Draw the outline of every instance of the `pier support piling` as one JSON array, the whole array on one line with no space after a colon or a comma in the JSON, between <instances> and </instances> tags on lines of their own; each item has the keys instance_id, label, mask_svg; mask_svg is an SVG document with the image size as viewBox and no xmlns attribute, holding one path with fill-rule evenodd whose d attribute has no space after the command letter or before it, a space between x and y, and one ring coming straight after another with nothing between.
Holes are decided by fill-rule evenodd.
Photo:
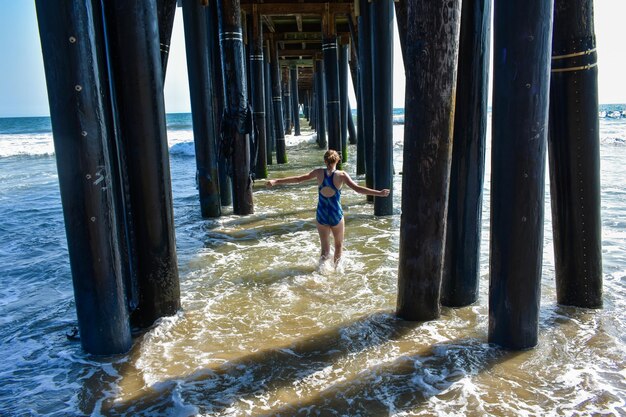
<instances>
[{"instance_id":1,"label":"pier support piling","mask_svg":"<svg viewBox=\"0 0 626 417\"><path fill-rule=\"evenodd\" d=\"M348 95L348 45L339 45L339 67L340 109L340 124L341 132L340 137L342 162L347 162L348 158L348 119L349 115L348 112L349 108Z\"/></svg>"},{"instance_id":2,"label":"pier support piling","mask_svg":"<svg viewBox=\"0 0 626 417\"><path fill-rule=\"evenodd\" d=\"M218 163L216 140L215 112L213 108L213 98L214 94L209 53L207 29L206 7L200 5L197 0L182 0L188 76L189 83L196 164L196 179L200 202L201 215L206 218L219 217L221 213L221 207L219 186Z\"/></svg>"},{"instance_id":3,"label":"pier support piling","mask_svg":"<svg viewBox=\"0 0 626 417\"><path fill-rule=\"evenodd\" d=\"M294 127L294 133L297 137L301 135L300 129L299 112L299 106L298 83L298 70L296 66L290 68L291 95L291 100L292 116Z\"/></svg>"},{"instance_id":4,"label":"pier support piling","mask_svg":"<svg viewBox=\"0 0 626 417\"><path fill-rule=\"evenodd\" d=\"M265 80L264 71L265 63L263 53L263 32L259 14L256 9L256 5L253 5L252 20L252 31L250 63L250 70L252 106L254 123L256 132L257 140L256 178L267 178L267 153L266 119Z\"/></svg>"},{"instance_id":5,"label":"pier support piling","mask_svg":"<svg viewBox=\"0 0 626 417\"><path fill-rule=\"evenodd\" d=\"M169 50L175 15L177 0L157 0L157 9L159 28L159 34L163 79L164 83L169 55Z\"/></svg>"},{"instance_id":6,"label":"pier support piling","mask_svg":"<svg viewBox=\"0 0 626 417\"><path fill-rule=\"evenodd\" d=\"M348 132L349 144L354 145L358 144L358 138L355 124L354 119L352 113L352 109L348 101L347 116L348 128Z\"/></svg>"},{"instance_id":7,"label":"pier support piling","mask_svg":"<svg viewBox=\"0 0 626 417\"><path fill-rule=\"evenodd\" d=\"M356 144L357 150L357 158L356 171L357 175L364 175L366 172L365 147L364 139L365 135L364 128L365 123L363 119L364 117L362 102L360 94L357 97L357 134L358 136Z\"/></svg>"},{"instance_id":8,"label":"pier support piling","mask_svg":"<svg viewBox=\"0 0 626 417\"><path fill-rule=\"evenodd\" d=\"M124 353L132 346L128 307L125 300L121 261L118 243L118 228L123 220L116 216L113 185L113 178L118 174L112 170L114 134L111 112L103 29L99 2L64 2L60 3L39 0L35 2L37 13L47 86L51 120L67 240L81 343L87 353L104 355Z\"/></svg>"},{"instance_id":9,"label":"pier support piling","mask_svg":"<svg viewBox=\"0 0 626 417\"><path fill-rule=\"evenodd\" d=\"M282 91L283 95L282 100L283 106L284 126L285 134L291 135L292 131L292 107L291 92L290 71L288 67L281 67L282 81Z\"/></svg>"},{"instance_id":10,"label":"pier support piling","mask_svg":"<svg viewBox=\"0 0 626 417\"><path fill-rule=\"evenodd\" d=\"M393 208L393 59L393 0L375 0L371 3L372 11L372 75L373 89L374 137L374 149L376 157L374 159L374 189L388 189L392 191L388 198L374 198L374 214L380 216L393 214Z\"/></svg>"},{"instance_id":11,"label":"pier support piling","mask_svg":"<svg viewBox=\"0 0 626 417\"><path fill-rule=\"evenodd\" d=\"M441 303L446 306L459 307L470 305L478 300L482 200L484 177L487 116L489 59L491 22L491 0L464 0L462 4L460 39L454 121L454 133L447 218L445 256L441 295Z\"/></svg>"},{"instance_id":12,"label":"pier support piling","mask_svg":"<svg viewBox=\"0 0 626 417\"><path fill-rule=\"evenodd\" d=\"M326 90L326 111L328 135L328 148L335 150L342 156L341 135L340 91L339 80L338 55L338 48L336 35L331 37L325 37L322 47L324 59L324 74ZM341 162L336 166L341 170Z\"/></svg>"},{"instance_id":13,"label":"pier support piling","mask_svg":"<svg viewBox=\"0 0 626 417\"><path fill-rule=\"evenodd\" d=\"M136 243L138 288L139 294L138 305L131 315L133 325L144 328L153 324L158 318L175 314L180 307L180 296L172 202L172 196L163 91L163 75L159 44L156 3L149 3L112 0L104 3L108 51L114 89L114 105L119 135L120 152L123 156L122 166L126 167L133 229Z\"/></svg>"},{"instance_id":14,"label":"pier support piling","mask_svg":"<svg viewBox=\"0 0 626 417\"><path fill-rule=\"evenodd\" d=\"M270 64L268 58L264 62L264 78L266 119L266 157L267 165L273 165L273 151L275 148L275 138L274 119L272 103L272 92L270 70Z\"/></svg>"},{"instance_id":15,"label":"pier support piling","mask_svg":"<svg viewBox=\"0 0 626 417\"><path fill-rule=\"evenodd\" d=\"M316 87L317 93L316 97L317 101L316 113L318 142L318 146L323 149L327 149L326 120L326 94L324 70L324 60L316 60L315 64L316 68L315 77L316 75Z\"/></svg>"},{"instance_id":16,"label":"pier support piling","mask_svg":"<svg viewBox=\"0 0 626 417\"><path fill-rule=\"evenodd\" d=\"M438 318L440 314L440 292L443 269L447 203L452 145L454 109L461 11L461 1L410 0L407 4L407 19L415 24L409 26L404 47L405 56L406 88L402 199L402 211L400 233L397 313L400 318L416 321L424 321Z\"/></svg>"},{"instance_id":17,"label":"pier support piling","mask_svg":"<svg viewBox=\"0 0 626 417\"><path fill-rule=\"evenodd\" d=\"M535 346L537 342L542 262L544 216L545 156L548 122L548 107L552 21L552 3L539 0L528 2L511 2L504 0L494 0L494 66L491 198L489 315L489 341L509 349L525 349Z\"/></svg>"},{"instance_id":18,"label":"pier support piling","mask_svg":"<svg viewBox=\"0 0 626 417\"><path fill-rule=\"evenodd\" d=\"M360 7L360 14L358 18L358 27L359 41L358 45L359 53L359 79L360 107L362 107L362 128L359 139L363 140L365 169L365 181L368 188L374 188L374 130L373 95L372 64L372 54L371 9L368 0L358 0ZM373 201L373 197L367 196L368 201Z\"/></svg>"},{"instance_id":19,"label":"pier support piling","mask_svg":"<svg viewBox=\"0 0 626 417\"><path fill-rule=\"evenodd\" d=\"M224 101L224 109L221 133L222 137L221 150L229 159L231 166L231 175L233 195L233 214L244 215L251 214L254 210L252 192L251 152L250 137L252 125L249 111L245 61L241 17L240 0L218 2L218 11L220 35L220 48L222 52L222 66Z\"/></svg>"},{"instance_id":20,"label":"pier support piling","mask_svg":"<svg viewBox=\"0 0 626 417\"><path fill-rule=\"evenodd\" d=\"M270 38L270 62L271 70L272 96L274 119L274 125L276 145L276 155L278 164L283 164L287 162L284 125L283 116L281 85L281 76L276 41Z\"/></svg>"},{"instance_id":21,"label":"pier support piling","mask_svg":"<svg viewBox=\"0 0 626 417\"><path fill-rule=\"evenodd\" d=\"M602 259L601 234L598 99L597 79L598 75L592 0L582 0L570 1L556 0L554 10L554 20L550 98L550 119L549 146L551 198L557 292L557 300L559 304L588 308L602 308Z\"/></svg>"},{"instance_id":22,"label":"pier support piling","mask_svg":"<svg viewBox=\"0 0 626 417\"><path fill-rule=\"evenodd\" d=\"M224 106L223 78L221 60L221 48L219 38L219 21L216 1L210 1L206 7L206 14L208 21L207 29L208 33L208 37L207 42L209 46L210 54L210 61L214 95L213 96L213 102L215 126L216 149L218 149ZM220 152L218 152L218 167L219 183L221 206L228 206L232 205L232 187L231 180L227 171L228 170L226 157Z\"/></svg>"},{"instance_id":23,"label":"pier support piling","mask_svg":"<svg viewBox=\"0 0 626 417\"><path fill-rule=\"evenodd\" d=\"M406 39L406 34L408 30L407 11L407 1L395 1L394 4L395 8L396 20L400 42L401 50L403 57L403 59L406 59L405 47L407 42Z\"/></svg>"}]
</instances>

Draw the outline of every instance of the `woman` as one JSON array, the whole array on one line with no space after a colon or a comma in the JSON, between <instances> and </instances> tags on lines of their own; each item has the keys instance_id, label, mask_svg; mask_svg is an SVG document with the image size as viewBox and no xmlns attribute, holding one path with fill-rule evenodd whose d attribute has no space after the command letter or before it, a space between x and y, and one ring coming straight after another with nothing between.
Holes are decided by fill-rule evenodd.
<instances>
[{"instance_id":1,"label":"woman","mask_svg":"<svg viewBox=\"0 0 626 417\"><path fill-rule=\"evenodd\" d=\"M376 190L361 186L355 183L347 173L341 170L337 170L336 166L340 159L339 154L334 150L328 150L324 155L324 161L327 169L322 168L316 169L305 175L289 177L267 181L267 186L271 187L281 184L294 184L317 179L319 194L316 217L318 231L321 244L321 260L323 261L329 258L330 246L330 236L332 232L335 244L334 261L336 266L342 255L344 232L344 225L343 212L340 201L341 189L344 183L358 193L380 197L387 197L390 193L389 189Z\"/></svg>"}]
</instances>

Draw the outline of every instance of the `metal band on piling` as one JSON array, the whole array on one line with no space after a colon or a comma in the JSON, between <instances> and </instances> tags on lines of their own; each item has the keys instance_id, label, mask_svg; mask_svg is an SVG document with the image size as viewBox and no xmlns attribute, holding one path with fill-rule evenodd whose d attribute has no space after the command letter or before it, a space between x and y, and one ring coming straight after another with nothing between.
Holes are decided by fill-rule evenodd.
<instances>
[{"instance_id":1,"label":"metal band on piling","mask_svg":"<svg viewBox=\"0 0 626 417\"><path fill-rule=\"evenodd\" d=\"M588 70L597 66L597 63L593 63L595 64L590 64L582 66L573 67L565 68L552 69L551 72L555 73L564 72L579 71L584 70Z\"/></svg>"},{"instance_id":2,"label":"metal band on piling","mask_svg":"<svg viewBox=\"0 0 626 417\"><path fill-rule=\"evenodd\" d=\"M235 41L243 42L243 36L241 32L223 32L219 34L220 42L229 41Z\"/></svg>"},{"instance_id":3,"label":"metal band on piling","mask_svg":"<svg viewBox=\"0 0 626 417\"><path fill-rule=\"evenodd\" d=\"M556 55L551 57L552 61L552 66L551 73L557 73L588 70L597 66L597 57L596 48L594 47L586 50L567 54Z\"/></svg>"},{"instance_id":4,"label":"metal band on piling","mask_svg":"<svg viewBox=\"0 0 626 417\"><path fill-rule=\"evenodd\" d=\"M551 60L555 60L569 58L587 55L589 55L595 52L596 52L597 48L593 48L584 51L567 54L562 55L558 55L552 56Z\"/></svg>"}]
</instances>

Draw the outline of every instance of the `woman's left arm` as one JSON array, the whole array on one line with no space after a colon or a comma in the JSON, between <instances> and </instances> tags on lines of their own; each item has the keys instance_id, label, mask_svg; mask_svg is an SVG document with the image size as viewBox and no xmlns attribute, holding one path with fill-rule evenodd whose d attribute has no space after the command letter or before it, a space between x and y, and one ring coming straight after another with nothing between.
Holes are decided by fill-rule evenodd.
<instances>
[{"instance_id":1,"label":"woman's left arm","mask_svg":"<svg viewBox=\"0 0 626 417\"><path fill-rule=\"evenodd\" d=\"M390 193L389 189L376 190L366 187L361 186L355 183L351 178L348 173L344 171L342 174L345 183L352 189L358 193L366 195L370 195L380 197L387 197Z\"/></svg>"}]
</instances>

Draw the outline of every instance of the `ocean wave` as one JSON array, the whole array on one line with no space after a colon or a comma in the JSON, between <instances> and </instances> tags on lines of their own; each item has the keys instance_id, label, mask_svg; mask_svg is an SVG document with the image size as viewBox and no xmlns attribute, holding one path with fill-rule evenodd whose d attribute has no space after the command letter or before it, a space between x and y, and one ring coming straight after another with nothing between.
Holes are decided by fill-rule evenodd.
<instances>
[{"instance_id":1,"label":"ocean wave","mask_svg":"<svg viewBox=\"0 0 626 417\"><path fill-rule=\"evenodd\" d=\"M195 156L195 146L193 142L180 142L174 144L170 147L169 152L171 156L179 156L186 157Z\"/></svg>"},{"instance_id":2,"label":"ocean wave","mask_svg":"<svg viewBox=\"0 0 626 417\"><path fill-rule=\"evenodd\" d=\"M604 145L608 145L621 146L626 145L626 138L622 137L604 137L600 139L600 143Z\"/></svg>"},{"instance_id":3,"label":"ocean wave","mask_svg":"<svg viewBox=\"0 0 626 417\"><path fill-rule=\"evenodd\" d=\"M626 110L613 110L611 111L600 111L598 115L600 119L601 118L606 118L615 119L626 118Z\"/></svg>"},{"instance_id":4,"label":"ocean wave","mask_svg":"<svg viewBox=\"0 0 626 417\"><path fill-rule=\"evenodd\" d=\"M31 134L0 134L0 158L4 157L19 156L49 156L54 155L54 146L51 133L44 134L39 134L35 135Z\"/></svg>"}]
</instances>

